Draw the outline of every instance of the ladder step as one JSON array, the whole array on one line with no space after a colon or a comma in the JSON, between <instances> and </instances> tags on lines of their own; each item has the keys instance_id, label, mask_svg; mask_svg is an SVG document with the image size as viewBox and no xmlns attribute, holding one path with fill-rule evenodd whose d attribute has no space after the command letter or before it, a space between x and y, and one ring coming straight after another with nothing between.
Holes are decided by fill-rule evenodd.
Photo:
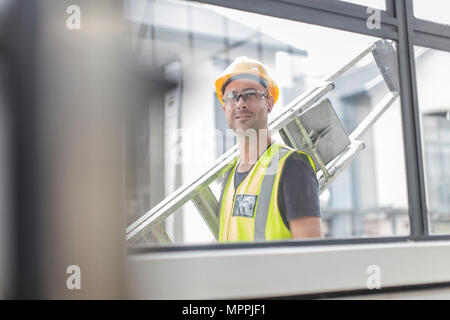
<instances>
[{"instance_id":1,"label":"ladder step","mask_svg":"<svg viewBox=\"0 0 450 320\"><path fill-rule=\"evenodd\" d=\"M292 121L279 131L279 133L286 145L295 149L299 149L306 144L304 140L300 130L294 120L292 120Z\"/></svg>"},{"instance_id":2,"label":"ladder step","mask_svg":"<svg viewBox=\"0 0 450 320\"><path fill-rule=\"evenodd\" d=\"M325 165L345 150L350 144L350 140L346 132L336 114L329 99L325 99L316 105L312 106L290 121L284 128L280 129L280 134L286 144L294 148L305 152L311 156L314 162L317 171L321 170L327 178L329 175Z\"/></svg>"}]
</instances>

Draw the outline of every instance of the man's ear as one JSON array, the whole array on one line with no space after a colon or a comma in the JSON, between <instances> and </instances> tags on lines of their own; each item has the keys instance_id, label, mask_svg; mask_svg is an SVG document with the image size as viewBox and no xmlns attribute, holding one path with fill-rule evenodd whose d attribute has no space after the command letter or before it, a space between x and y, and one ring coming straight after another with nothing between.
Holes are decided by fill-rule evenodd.
<instances>
[{"instance_id":1,"label":"man's ear","mask_svg":"<svg viewBox=\"0 0 450 320\"><path fill-rule=\"evenodd\" d=\"M267 103L267 108L269 114L272 110L274 105L274 98L271 96L270 96L266 99Z\"/></svg>"}]
</instances>

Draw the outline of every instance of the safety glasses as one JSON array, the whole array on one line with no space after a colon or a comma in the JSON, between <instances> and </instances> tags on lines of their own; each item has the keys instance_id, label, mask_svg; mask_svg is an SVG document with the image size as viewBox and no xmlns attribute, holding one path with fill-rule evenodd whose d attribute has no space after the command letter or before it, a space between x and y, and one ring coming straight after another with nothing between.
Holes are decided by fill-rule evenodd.
<instances>
[{"instance_id":1,"label":"safety glasses","mask_svg":"<svg viewBox=\"0 0 450 320\"><path fill-rule=\"evenodd\" d=\"M236 106L238 103L241 96L244 100L244 101L250 104L253 103L260 101L260 100L268 97L268 94L266 92L257 90L255 89L248 89L240 92L232 91L231 91L226 94L223 99L225 105L230 106Z\"/></svg>"}]
</instances>

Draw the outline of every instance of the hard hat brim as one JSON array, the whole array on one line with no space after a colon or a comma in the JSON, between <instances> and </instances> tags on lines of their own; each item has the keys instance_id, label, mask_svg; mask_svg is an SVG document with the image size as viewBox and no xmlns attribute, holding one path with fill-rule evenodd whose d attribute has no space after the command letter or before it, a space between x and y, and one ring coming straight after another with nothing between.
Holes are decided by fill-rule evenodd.
<instances>
[{"instance_id":1,"label":"hard hat brim","mask_svg":"<svg viewBox=\"0 0 450 320\"><path fill-rule=\"evenodd\" d=\"M218 78L215 82L216 93L219 100L224 104L223 99L223 93L222 89L224 84L232 77L239 75L245 76L247 74L251 76L255 76L265 80L267 82L268 90L269 95L274 98L274 105L278 99L279 93L279 89L276 83L271 79L265 75L259 72L233 72L222 76ZM249 79L254 80L254 77L249 77Z\"/></svg>"}]
</instances>

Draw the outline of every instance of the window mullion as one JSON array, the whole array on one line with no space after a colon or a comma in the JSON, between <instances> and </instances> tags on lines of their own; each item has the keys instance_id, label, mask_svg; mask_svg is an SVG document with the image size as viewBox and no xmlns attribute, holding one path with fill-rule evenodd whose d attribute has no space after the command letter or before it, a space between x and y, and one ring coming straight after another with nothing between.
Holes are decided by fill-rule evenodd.
<instances>
[{"instance_id":1,"label":"window mullion","mask_svg":"<svg viewBox=\"0 0 450 320\"><path fill-rule=\"evenodd\" d=\"M413 35L413 25L412 0L406 0L395 2L396 13L399 23L399 40L398 44L399 74L401 92L402 116L405 150L407 179L410 217L411 236L414 237L429 235L425 193L424 172L423 161L422 157L419 112L415 67Z\"/></svg>"}]
</instances>

